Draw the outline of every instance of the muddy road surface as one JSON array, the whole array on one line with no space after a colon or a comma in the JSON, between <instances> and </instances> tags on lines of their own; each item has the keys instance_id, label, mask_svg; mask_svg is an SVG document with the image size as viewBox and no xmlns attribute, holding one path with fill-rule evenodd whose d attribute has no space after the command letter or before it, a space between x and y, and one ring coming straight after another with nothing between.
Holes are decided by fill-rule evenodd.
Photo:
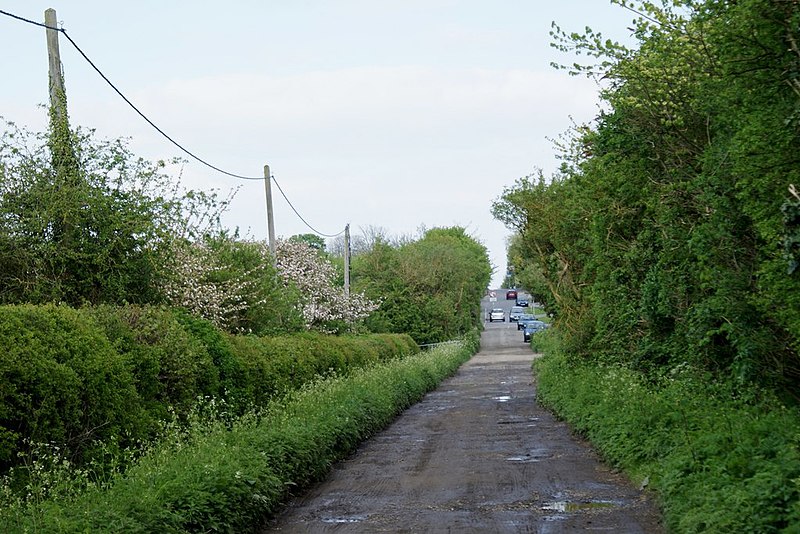
<instances>
[{"instance_id":1,"label":"muddy road surface","mask_svg":"<svg viewBox=\"0 0 800 534\"><path fill-rule=\"evenodd\" d=\"M616 471L601 463L588 445L572 435L568 427L536 404L530 364L534 356L513 323L488 323L482 338L482 349L451 378L401 415L390 427L361 446L349 459L335 466L328 479L294 501L273 520L263 527L262 532L303 532L514 533L519 532L552 533L568 532L663 533L658 510L652 501Z\"/></svg>"}]
</instances>

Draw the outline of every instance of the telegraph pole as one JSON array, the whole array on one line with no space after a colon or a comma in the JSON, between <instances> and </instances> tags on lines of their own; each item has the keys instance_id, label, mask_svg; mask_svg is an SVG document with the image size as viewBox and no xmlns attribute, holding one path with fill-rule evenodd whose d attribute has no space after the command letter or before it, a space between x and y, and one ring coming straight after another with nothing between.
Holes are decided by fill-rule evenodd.
<instances>
[{"instance_id":1,"label":"telegraph pole","mask_svg":"<svg viewBox=\"0 0 800 534\"><path fill-rule=\"evenodd\" d=\"M344 284L345 296L349 297L350 293L350 235L349 224L347 224L345 228L344 239Z\"/></svg>"},{"instance_id":2,"label":"telegraph pole","mask_svg":"<svg viewBox=\"0 0 800 534\"><path fill-rule=\"evenodd\" d=\"M57 27L57 18L55 9L50 8L45 11L45 18L47 46L49 63L49 88L50 102L54 120L60 125L64 124L67 120L66 97L62 67L60 58L58 32Z\"/></svg>"},{"instance_id":3,"label":"telegraph pole","mask_svg":"<svg viewBox=\"0 0 800 534\"><path fill-rule=\"evenodd\" d=\"M48 142L51 154L51 163L55 172L61 201L58 216L53 222L53 238L65 249L71 248L76 230L74 226L75 215L81 209L71 189L80 184L82 179L78 162L69 128L66 94L60 54L56 11L50 7L44 12L48 61L50 107L49 113L50 127Z\"/></svg>"},{"instance_id":4,"label":"telegraph pole","mask_svg":"<svg viewBox=\"0 0 800 534\"><path fill-rule=\"evenodd\" d=\"M277 262L275 238L272 197L271 178L269 165L264 165L264 176L266 197L267 213L268 235L270 252L272 256L274 266L277 266Z\"/></svg>"}]
</instances>

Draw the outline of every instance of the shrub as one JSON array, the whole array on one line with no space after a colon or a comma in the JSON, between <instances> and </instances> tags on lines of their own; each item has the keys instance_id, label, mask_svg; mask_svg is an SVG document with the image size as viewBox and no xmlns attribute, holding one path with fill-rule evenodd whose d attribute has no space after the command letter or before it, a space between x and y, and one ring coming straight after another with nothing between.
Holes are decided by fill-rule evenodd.
<instances>
[{"instance_id":1,"label":"shrub","mask_svg":"<svg viewBox=\"0 0 800 534\"><path fill-rule=\"evenodd\" d=\"M539 399L590 440L609 461L627 470L637 479L645 479L659 493L668 525L676 532L760 532L797 531L800 527L800 433L800 411L787 408L762 390L755 389L743 394L739 387L725 382L709 383L708 377L686 367L678 368L658 381L645 381L641 375L624 367L572 362L557 353L535 360Z\"/></svg>"},{"instance_id":2,"label":"shrub","mask_svg":"<svg viewBox=\"0 0 800 534\"><path fill-rule=\"evenodd\" d=\"M24 305L0 307L0 385L0 461L6 468L13 462L24 441L30 443L56 442L66 447L73 459L82 457L95 440L102 440L139 426L142 421L141 407L134 383L134 379L125 360L104 337L93 320L87 314L65 307L51 305L39 307Z\"/></svg>"},{"instance_id":3,"label":"shrub","mask_svg":"<svg viewBox=\"0 0 800 534\"><path fill-rule=\"evenodd\" d=\"M146 306L126 306L122 307L102 307L86 310L97 318L114 347L127 362L136 380L136 387L145 404L161 419L166 417L167 408L173 408L180 414L186 413L195 403L198 397L219 396L219 372L208 350L178 319L180 313L166 308Z\"/></svg>"},{"instance_id":4,"label":"shrub","mask_svg":"<svg viewBox=\"0 0 800 534\"><path fill-rule=\"evenodd\" d=\"M247 415L231 426L215 420L198 421L190 429L155 447L123 476L116 476L104 487L92 484L82 495L60 499L49 499L31 506L12 506L0 511L0 528L6 532L38 531L43 532L111 532L126 531L159 532L220 531L235 532L253 529L290 496L289 492L323 478L334 462L349 455L360 441L372 435L392 421L397 414L454 372L472 354L473 336L470 342L448 346L356 371L347 377L335 376L317 380L291 393L265 411ZM243 338L238 342L253 343L254 338Z\"/></svg>"}]
</instances>

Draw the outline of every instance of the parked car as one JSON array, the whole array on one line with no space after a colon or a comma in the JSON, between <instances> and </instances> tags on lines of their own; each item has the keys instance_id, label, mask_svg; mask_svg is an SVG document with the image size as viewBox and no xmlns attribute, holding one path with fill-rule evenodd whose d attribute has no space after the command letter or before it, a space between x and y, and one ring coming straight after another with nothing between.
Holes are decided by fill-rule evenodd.
<instances>
[{"instance_id":1,"label":"parked car","mask_svg":"<svg viewBox=\"0 0 800 534\"><path fill-rule=\"evenodd\" d=\"M524 313L524 309L520 306L512 306L512 307L509 313L509 321L518 321L519 317Z\"/></svg>"},{"instance_id":2,"label":"parked car","mask_svg":"<svg viewBox=\"0 0 800 534\"><path fill-rule=\"evenodd\" d=\"M506 293L506 300L516 300L518 295L516 290L508 290Z\"/></svg>"},{"instance_id":3,"label":"parked car","mask_svg":"<svg viewBox=\"0 0 800 534\"><path fill-rule=\"evenodd\" d=\"M519 296L516 300L516 305L519 306L524 307L528 307L529 305L529 301L525 298L519 298Z\"/></svg>"},{"instance_id":4,"label":"parked car","mask_svg":"<svg viewBox=\"0 0 800 534\"><path fill-rule=\"evenodd\" d=\"M532 314L527 313L523 313L517 320L517 329L520 330L524 328L525 323L536 320L536 316Z\"/></svg>"},{"instance_id":5,"label":"parked car","mask_svg":"<svg viewBox=\"0 0 800 534\"><path fill-rule=\"evenodd\" d=\"M501 308L495 308L490 311L489 318L489 322L500 321L505 322L505 311Z\"/></svg>"},{"instance_id":6,"label":"parked car","mask_svg":"<svg viewBox=\"0 0 800 534\"><path fill-rule=\"evenodd\" d=\"M530 342L532 335L538 332L549 328L548 324L538 320L526 322L523 331L523 342Z\"/></svg>"}]
</instances>

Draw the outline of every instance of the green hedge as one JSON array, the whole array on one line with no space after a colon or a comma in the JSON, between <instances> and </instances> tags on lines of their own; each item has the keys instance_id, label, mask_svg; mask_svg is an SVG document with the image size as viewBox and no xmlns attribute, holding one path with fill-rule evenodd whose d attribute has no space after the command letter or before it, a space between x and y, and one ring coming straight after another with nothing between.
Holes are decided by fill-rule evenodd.
<instances>
[{"instance_id":1,"label":"green hedge","mask_svg":"<svg viewBox=\"0 0 800 534\"><path fill-rule=\"evenodd\" d=\"M47 443L67 450L70 461L80 463L92 460L94 448L114 437L120 449L151 439L166 420L176 416L183 421L200 399L222 399L235 415L255 406L262 406L272 398L330 371L345 375L353 369L419 350L408 336L335 337L312 333L273 338L235 337L222 333L208 322L168 308L131 306L121 307L102 306L77 310L65 306L0 306L0 420L0 468L4 471L21 461L17 454L26 453L38 444Z\"/></svg>"},{"instance_id":2,"label":"green hedge","mask_svg":"<svg viewBox=\"0 0 800 534\"><path fill-rule=\"evenodd\" d=\"M239 532L255 530L297 490L324 477L333 463L348 456L361 441L388 425L398 414L453 373L477 348L477 334L471 334L466 341L354 371L348 376L332 376L318 379L272 403L267 411L250 413L233 424L204 423L191 428L190 434L155 447L122 475L117 475L104 487L92 486L74 498L48 499L28 507L13 507L0 512L0 529L4 532L180 532L213 531Z\"/></svg>"},{"instance_id":3,"label":"green hedge","mask_svg":"<svg viewBox=\"0 0 800 534\"><path fill-rule=\"evenodd\" d=\"M134 384L133 373L124 356L119 353L87 314L64 307L7 306L0 308L0 426L0 461L5 468L14 463L24 440L37 443L54 442L72 450L77 454L94 440L105 439L126 429L135 430L141 418L141 404Z\"/></svg>"},{"instance_id":4,"label":"green hedge","mask_svg":"<svg viewBox=\"0 0 800 534\"><path fill-rule=\"evenodd\" d=\"M678 532L800 532L800 412L795 408L788 408L756 389L744 397L735 387L721 383L712 384L706 376L697 376L687 369L674 373L657 383L646 381L637 373L620 367L570 362L564 356L548 355L535 361L539 399L590 440L609 461L623 468L658 492L670 531Z\"/></svg>"}]
</instances>

